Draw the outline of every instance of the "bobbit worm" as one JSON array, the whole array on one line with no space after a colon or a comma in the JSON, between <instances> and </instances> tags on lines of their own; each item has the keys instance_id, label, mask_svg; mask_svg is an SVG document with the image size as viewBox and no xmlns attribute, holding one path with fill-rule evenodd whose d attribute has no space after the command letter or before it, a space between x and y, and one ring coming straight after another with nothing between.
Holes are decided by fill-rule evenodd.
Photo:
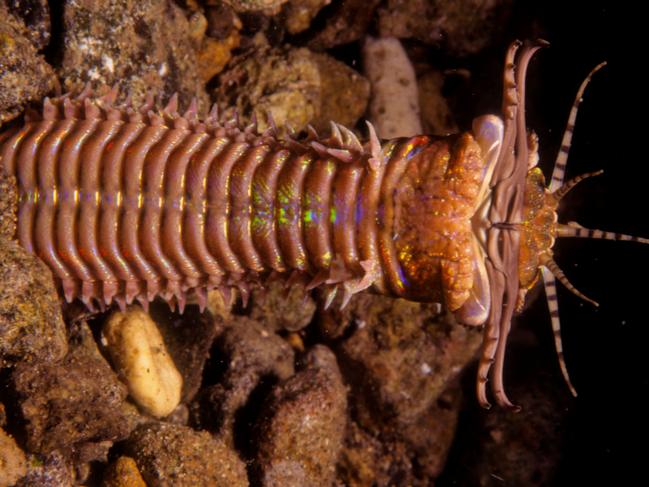
<instances>
[{"instance_id":1,"label":"bobbit worm","mask_svg":"<svg viewBox=\"0 0 649 487\"><path fill-rule=\"evenodd\" d=\"M18 187L17 236L21 245L48 264L67 302L80 298L90 310L116 303L122 308L135 300L145 306L158 295L182 311L188 298L205 307L207 289L238 287L245 297L249 288L273 277L304 281L308 289L323 287L327 306L339 292L344 306L355 293L367 290L412 300L441 303L462 323L484 327L483 351L478 369L477 393L480 404L489 407L485 383L489 380L497 404L516 409L504 391L503 372L506 342L514 312L522 307L526 292L540 279L545 286L563 376L574 393L562 356L555 280L587 299L571 286L551 257L555 237L582 237L641 241L645 239L557 223L557 205L562 196L590 173L564 183L566 161L579 101L596 67L581 84L548 188L537 166L537 138L526 128L524 87L528 63L542 43L513 43L505 56L502 116L488 115L474 119L471 131L444 137L422 135L382 142L368 123L368 141L363 144L351 130L334 123L327 139L310 130L305 138L279 137L273 128L259 134L255 124L241 128L237 120L222 120L214 108L205 120L198 120L195 103L180 116L175 95L162 112L154 112L152 100L139 107L115 105L116 91L97 99L89 89L78 95L45 100L42 111L26 113L23 124L0 134L0 164L5 175L16 177Z\"/></svg>"}]
</instances>

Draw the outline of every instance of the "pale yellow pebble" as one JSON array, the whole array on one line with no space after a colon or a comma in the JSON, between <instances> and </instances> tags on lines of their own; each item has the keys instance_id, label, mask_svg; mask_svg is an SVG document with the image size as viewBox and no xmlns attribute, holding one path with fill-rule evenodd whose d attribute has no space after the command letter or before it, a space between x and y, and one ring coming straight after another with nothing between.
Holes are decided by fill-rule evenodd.
<instances>
[{"instance_id":1,"label":"pale yellow pebble","mask_svg":"<svg viewBox=\"0 0 649 487\"><path fill-rule=\"evenodd\" d=\"M182 378L166 349L164 342L156 324L146 312L137 306L123 312L114 312L105 324L102 333L104 343L117 370L124 379L128 387L130 395L139 407L148 414L155 417L164 417L171 413L178 405L181 398Z\"/></svg>"}]
</instances>

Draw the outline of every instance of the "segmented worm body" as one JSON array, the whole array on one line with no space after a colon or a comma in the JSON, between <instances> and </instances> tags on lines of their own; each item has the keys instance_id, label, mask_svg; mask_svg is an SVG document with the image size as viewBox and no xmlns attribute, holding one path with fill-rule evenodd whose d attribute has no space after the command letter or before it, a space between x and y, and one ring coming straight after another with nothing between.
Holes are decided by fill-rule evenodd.
<instances>
[{"instance_id":1,"label":"segmented worm body","mask_svg":"<svg viewBox=\"0 0 649 487\"><path fill-rule=\"evenodd\" d=\"M114 106L115 92L97 100L88 93L46 101L41 114L27 114L24 125L0 135L0 162L5 174L17 177L19 191L17 237L23 247L39 256L51 268L68 302L78 297L90 308L116 302L122 307L136 300L145 305L157 296L183 308L188 297L195 297L203 308L207 289L239 287L245 297L249 285L261 283L271 275L304 281L307 288L324 287L328 304L339 291L345 304L353 294L365 289L415 300L441 302L464 323L485 326L484 348L478 374L478 398L486 406L485 384L491 368L494 395L500 405L514 407L503 391L502 376L506 340L514 310L544 268L543 277L552 297L555 276L565 279L550 257L555 236L583 236L584 230L556 224L557 191L568 191L562 184L565 159L558 161L554 179L562 188L550 194L536 169L536 141L525 129L523 89L527 65L538 45L513 44L506 59L503 116L478 117L470 132L447 137L418 136L381 143L370 124L368 141L363 145L350 130L333 123L330 137L321 139L313 130L305 139L279 138L273 129L259 135L255 127L240 128L236 121L221 121L214 110L205 121L198 120L194 105L181 117L174 97L162 113L153 113L151 102L140 108ZM551 299L552 320L558 338L556 299Z\"/></svg>"}]
</instances>

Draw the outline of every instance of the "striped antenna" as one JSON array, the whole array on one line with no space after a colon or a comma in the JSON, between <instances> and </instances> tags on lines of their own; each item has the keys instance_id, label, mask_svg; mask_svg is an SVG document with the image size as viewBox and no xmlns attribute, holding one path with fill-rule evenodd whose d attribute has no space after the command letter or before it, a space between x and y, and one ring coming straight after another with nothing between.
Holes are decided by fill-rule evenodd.
<instances>
[{"instance_id":1,"label":"striped antenna","mask_svg":"<svg viewBox=\"0 0 649 487\"><path fill-rule=\"evenodd\" d=\"M549 188L550 192L554 193L558 189L563 185L568 155L571 144L578 108L586 88L594 74L607 64L603 62L594 67L581 84L577 93L571 109L559 152L556 159Z\"/></svg>"},{"instance_id":2,"label":"striped antenna","mask_svg":"<svg viewBox=\"0 0 649 487\"><path fill-rule=\"evenodd\" d=\"M604 170L599 170L593 172L587 173L577 176L561 186L557 190L552 193L555 197L557 201L561 200L563 197L577 185L584 180L588 178L598 176L603 174Z\"/></svg>"},{"instance_id":3,"label":"striped antenna","mask_svg":"<svg viewBox=\"0 0 649 487\"><path fill-rule=\"evenodd\" d=\"M541 267L542 274L548 307L550 314L555 346L560 368L564 379L573 396L577 396L576 390L571 382L565 361L563 353L558 302L556 287L556 281L552 271L545 267Z\"/></svg>"},{"instance_id":4,"label":"striped antenna","mask_svg":"<svg viewBox=\"0 0 649 487\"><path fill-rule=\"evenodd\" d=\"M592 304L593 306L598 307L599 303L590 298L586 296L578 290L570 283L568 279L563 272L556 263L550 257L543 262L543 266L549 270L563 286L575 295L583 300L588 302Z\"/></svg>"},{"instance_id":5,"label":"striped antenna","mask_svg":"<svg viewBox=\"0 0 649 487\"><path fill-rule=\"evenodd\" d=\"M570 222L566 225L562 224L556 224L556 232L557 237L569 237L610 240L619 241L629 241L647 244L649 244L649 239L621 233L604 231L596 229L589 229L582 226L575 222Z\"/></svg>"}]
</instances>

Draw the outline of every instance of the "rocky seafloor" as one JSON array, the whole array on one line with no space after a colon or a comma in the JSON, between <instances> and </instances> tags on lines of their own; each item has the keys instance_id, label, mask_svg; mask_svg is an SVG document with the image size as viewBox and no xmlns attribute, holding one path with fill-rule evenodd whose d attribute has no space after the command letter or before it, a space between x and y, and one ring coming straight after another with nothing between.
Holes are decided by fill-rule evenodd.
<instances>
[{"instance_id":1,"label":"rocky seafloor","mask_svg":"<svg viewBox=\"0 0 649 487\"><path fill-rule=\"evenodd\" d=\"M77 303L65 306L45 265L14 242L15 187L3 178L0 189L0 486L200 486L306 486L551 485L560 463L563 424L570 401L552 357L538 351L538 337L526 329L514 335L510 394L525 406L523 412L479 411L473 393L475 363L482 339L481 330L461 325L437 307L364 293L355 296L343 311L335 305L325 311L320 294L274 282L254 290L245 306L240 297L212 293L204 314L191 304L182 316L156 301L148 314L137 307L92 314ZM0 123L4 126L19 123L24 110L59 92L80 92L88 82L100 92L114 85L137 106L153 91L162 103L176 93L184 107L195 97L203 116L214 102L225 112L236 110L244 123L254 115L263 123L270 111L277 125L301 132L309 125L326 132L330 119L363 133L364 119L369 117L385 139L418 130L442 135L466 126L479 103L475 87L486 86L484 95L499 100L500 74L505 45L519 32L542 34L543 30L524 16L528 30L511 28L518 14L511 0L265 0L62 0L0 0ZM473 79L472 67L481 66L492 79Z\"/></svg>"}]
</instances>

